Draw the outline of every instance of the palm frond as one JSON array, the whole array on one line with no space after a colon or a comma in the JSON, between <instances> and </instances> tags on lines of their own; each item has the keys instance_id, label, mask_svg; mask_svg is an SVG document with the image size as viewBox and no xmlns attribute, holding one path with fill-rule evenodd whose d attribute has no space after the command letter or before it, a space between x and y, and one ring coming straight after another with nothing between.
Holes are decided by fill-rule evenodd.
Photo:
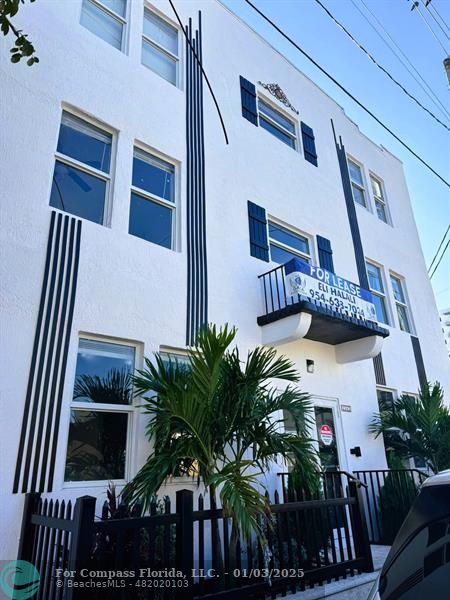
<instances>
[{"instance_id":1,"label":"palm frond","mask_svg":"<svg viewBox=\"0 0 450 600\"><path fill-rule=\"evenodd\" d=\"M269 504L267 498L257 490L258 483L256 474L244 474L245 468L251 466L251 461L240 461L238 462L231 462L209 479L209 483L220 489L220 499L225 516L231 517L235 526L241 533L246 542L250 542L252 533L254 531L264 546L265 540L264 534L257 517L270 514Z\"/></svg>"}]
</instances>

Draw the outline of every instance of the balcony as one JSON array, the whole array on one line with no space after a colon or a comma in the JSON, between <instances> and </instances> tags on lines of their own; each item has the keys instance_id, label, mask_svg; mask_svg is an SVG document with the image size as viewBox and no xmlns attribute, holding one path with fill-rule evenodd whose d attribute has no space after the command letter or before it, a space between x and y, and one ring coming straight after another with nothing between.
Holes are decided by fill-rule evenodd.
<instances>
[{"instance_id":1,"label":"balcony","mask_svg":"<svg viewBox=\"0 0 450 600\"><path fill-rule=\"evenodd\" d=\"M256 320L262 328L262 344L277 346L304 338L334 346L337 363L344 363L367 359L376 356L381 350L383 339L389 335L388 330L378 325L375 310L370 292L351 282L323 269L295 258L287 263L259 276L262 292L264 312Z\"/></svg>"}]
</instances>

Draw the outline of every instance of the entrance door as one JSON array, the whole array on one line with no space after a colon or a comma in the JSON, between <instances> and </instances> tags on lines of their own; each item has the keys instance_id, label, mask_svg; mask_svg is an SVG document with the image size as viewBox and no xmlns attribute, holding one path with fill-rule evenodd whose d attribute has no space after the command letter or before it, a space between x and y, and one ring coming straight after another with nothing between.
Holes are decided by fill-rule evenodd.
<instances>
[{"instance_id":1,"label":"entrance door","mask_svg":"<svg viewBox=\"0 0 450 600\"><path fill-rule=\"evenodd\" d=\"M337 471L346 469L342 427L340 415L338 409L338 403L337 399L331 399L313 398L314 410L314 423L312 437L316 442L320 460L321 466L324 471Z\"/></svg>"},{"instance_id":2,"label":"entrance door","mask_svg":"<svg viewBox=\"0 0 450 600\"><path fill-rule=\"evenodd\" d=\"M343 443L343 434L337 399L322 399L318 398L314 400L314 418L313 435L324 475L322 479L323 493L326 498L334 498L344 496L344 491L342 477L337 471L346 470L346 465L342 465L345 458L345 453Z\"/></svg>"}]
</instances>

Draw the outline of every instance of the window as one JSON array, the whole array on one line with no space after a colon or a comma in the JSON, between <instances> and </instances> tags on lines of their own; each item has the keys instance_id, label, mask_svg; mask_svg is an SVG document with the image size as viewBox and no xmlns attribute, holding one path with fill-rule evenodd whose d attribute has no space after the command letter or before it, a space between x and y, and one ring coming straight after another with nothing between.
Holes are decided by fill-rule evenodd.
<instances>
[{"instance_id":1,"label":"window","mask_svg":"<svg viewBox=\"0 0 450 600\"><path fill-rule=\"evenodd\" d=\"M388 224L388 216L386 202L384 196L382 181L370 174L371 185L375 203L378 218Z\"/></svg>"},{"instance_id":2,"label":"window","mask_svg":"<svg viewBox=\"0 0 450 600\"><path fill-rule=\"evenodd\" d=\"M347 159L349 172L353 195L354 201L363 206L367 208L366 202L364 181L361 167L351 159Z\"/></svg>"},{"instance_id":3,"label":"window","mask_svg":"<svg viewBox=\"0 0 450 600\"><path fill-rule=\"evenodd\" d=\"M377 388L377 395L379 410L380 412L392 410L394 406L394 402L395 398L393 391Z\"/></svg>"},{"instance_id":4,"label":"window","mask_svg":"<svg viewBox=\"0 0 450 600\"><path fill-rule=\"evenodd\" d=\"M126 23L126 0L83 0L80 23L90 31L119 50L123 50L124 40L124 34Z\"/></svg>"},{"instance_id":5,"label":"window","mask_svg":"<svg viewBox=\"0 0 450 600\"><path fill-rule=\"evenodd\" d=\"M175 203L175 166L151 154L135 148L134 152L129 227L130 234L170 249L173 247L173 238Z\"/></svg>"},{"instance_id":6,"label":"window","mask_svg":"<svg viewBox=\"0 0 450 600\"><path fill-rule=\"evenodd\" d=\"M369 282L369 287L372 294L372 300L375 307L378 322L388 324L388 319L386 305L386 301L383 280L381 268L369 262L366 262L367 273Z\"/></svg>"},{"instance_id":7,"label":"window","mask_svg":"<svg viewBox=\"0 0 450 600\"><path fill-rule=\"evenodd\" d=\"M287 118L281 113L259 98L258 100L259 120L259 125L268 131L273 135L289 146L295 149L296 147L296 130L294 122Z\"/></svg>"},{"instance_id":8,"label":"window","mask_svg":"<svg viewBox=\"0 0 450 600\"><path fill-rule=\"evenodd\" d=\"M59 134L50 200L50 205L64 211L100 224L104 224L106 220L106 201L108 196L110 184L112 140L111 134L74 115L64 111L62 117Z\"/></svg>"},{"instance_id":9,"label":"window","mask_svg":"<svg viewBox=\"0 0 450 600\"><path fill-rule=\"evenodd\" d=\"M120 480L126 478L127 440L132 410L132 398L133 394L131 377L135 366L135 350L133 346L81 338L79 344L70 420L69 435L65 471L65 481L91 481Z\"/></svg>"},{"instance_id":10,"label":"window","mask_svg":"<svg viewBox=\"0 0 450 600\"><path fill-rule=\"evenodd\" d=\"M273 222L269 221L269 236L270 256L272 261L280 264L284 264L293 258L299 258L309 263L311 260L309 240L305 237Z\"/></svg>"},{"instance_id":11,"label":"window","mask_svg":"<svg viewBox=\"0 0 450 600\"><path fill-rule=\"evenodd\" d=\"M404 288L404 284L400 278L392 274L390 276L395 301L396 305L397 313L399 324L401 330L406 332L411 333L411 326L410 322L409 311L406 300Z\"/></svg>"},{"instance_id":12,"label":"window","mask_svg":"<svg viewBox=\"0 0 450 600\"><path fill-rule=\"evenodd\" d=\"M144 16L142 46L142 64L149 68L174 85L177 85L177 75L179 58L178 53L178 30L163 19L146 8L144 8Z\"/></svg>"},{"instance_id":13,"label":"window","mask_svg":"<svg viewBox=\"0 0 450 600\"><path fill-rule=\"evenodd\" d=\"M186 352L184 352L181 350L160 350L159 354L162 359L164 364L167 365L171 364L174 365L176 364L178 367L189 368L190 366L190 361L189 357Z\"/></svg>"}]
</instances>

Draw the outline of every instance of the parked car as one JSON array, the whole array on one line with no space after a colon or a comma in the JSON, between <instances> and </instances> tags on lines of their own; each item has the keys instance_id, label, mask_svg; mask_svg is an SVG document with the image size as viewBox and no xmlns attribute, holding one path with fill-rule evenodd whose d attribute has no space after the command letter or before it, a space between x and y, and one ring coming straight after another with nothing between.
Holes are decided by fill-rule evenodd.
<instances>
[{"instance_id":1,"label":"parked car","mask_svg":"<svg viewBox=\"0 0 450 600\"><path fill-rule=\"evenodd\" d=\"M450 469L429 478L422 485L420 491L402 525L397 535L377 580L369 595L368 600L445 600L450 599Z\"/></svg>"}]
</instances>

